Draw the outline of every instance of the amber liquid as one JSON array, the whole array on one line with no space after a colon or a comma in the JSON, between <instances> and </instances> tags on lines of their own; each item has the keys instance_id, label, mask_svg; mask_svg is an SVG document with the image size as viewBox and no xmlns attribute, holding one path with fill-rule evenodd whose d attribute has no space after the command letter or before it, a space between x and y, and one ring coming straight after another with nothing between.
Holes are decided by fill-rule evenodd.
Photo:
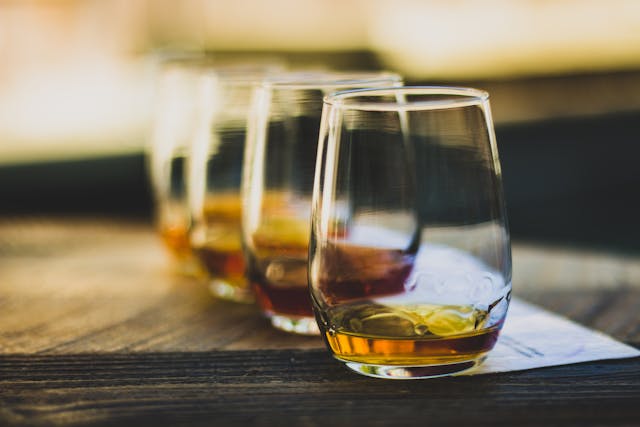
<instances>
[{"instance_id":1,"label":"amber liquid","mask_svg":"<svg viewBox=\"0 0 640 427\"><path fill-rule=\"evenodd\" d=\"M325 248L320 268L319 290L322 294L322 299L330 304L342 303L354 300L400 294L405 290L405 281L413 269L414 255L409 251L374 248L349 244L345 245L333 244Z\"/></svg>"},{"instance_id":2,"label":"amber liquid","mask_svg":"<svg viewBox=\"0 0 640 427\"><path fill-rule=\"evenodd\" d=\"M323 248L323 257L318 271L317 292L327 306L318 309L320 326L327 344L337 358L346 361L377 365L423 366L464 362L477 359L494 347L504 318L491 319L490 312L497 302L484 310L471 304L465 305L426 303L429 298L419 292L414 292L407 284L417 256L409 252L380 248L365 247L349 244L339 244Z\"/></svg>"},{"instance_id":3,"label":"amber liquid","mask_svg":"<svg viewBox=\"0 0 640 427\"><path fill-rule=\"evenodd\" d=\"M252 236L253 244L255 248L249 268L249 278L261 308L268 314L274 314L301 317L312 317L313 313L308 289L307 270L307 265L309 241L308 236L309 232L308 225L306 221L274 216L265 220Z\"/></svg>"},{"instance_id":4,"label":"amber liquid","mask_svg":"<svg viewBox=\"0 0 640 427\"><path fill-rule=\"evenodd\" d=\"M177 155L165 161L169 162L163 164L163 169L170 171L169 176L163 177L163 193L157 201L156 207L156 211L159 233L165 245L169 250L180 262L193 261L189 238L189 216L185 201L184 175L183 175L186 162L185 156Z\"/></svg>"},{"instance_id":5,"label":"amber liquid","mask_svg":"<svg viewBox=\"0 0 640 427\"><path fill-rule=\"evenodd\" d=\"M335 329L328 329L325 333L326 342L337 358L347 361L384 365L425 365L453 363L476 359L492 349L496 343L502 323L486 328L482 325L487 317L486 312L465 306L423 306L419 307L392 308L388 307L380 308L378 313L368 307L368 314L357 316L351 308L350 322Z\"/></svg>"},{"instance_id":6,"label":"amber liquid","mask_svg":"<svg viewBox=\"0 0 640 427\"><path fill-rule=\"evenodd\" d=\"M203 219L202 224L198 224L192 234L192 242L193 250L201 264L212 278L218 279L239 288L248 288L244 275L245 266L241 243L241 201L237 194L211 196L206 199L203 211Z\"/></svg>"},{"instance_id":7,"label":"amber liquid","mask_svg":"<svg viewBox=\"0 0 640 427\"><path fill-rule=\"evenodd\" d=\"M162 239L165 245L171 252L175 256L180 259L188 258L191 254L191 249L188 234L188 229L186 225L182 224L161 224L159 232Z\"/></svg>"},{"instance_id":8,"label":"amber liquid","mask_svg":"<svg viewBox=\"0 0 640 427\"><path fill-rule=\"evenodd\" d=\"M260 304L267 313L294 316L313 317L313 311L309 294L307 273L309 244L309 221L284 216L273 207L265 210L274 215L266 217L252 237L253 244L255 248L249 268L249 277ZM397 251L381 251L373 249L352 247L348 253L337 248L326 255L321 269L328 275L337 274L340 278L340 286L327 287L320 283L326 299L333 302L355 298L394 294L404 289L403 281L410 274L413 257ZM341 224L335 223L332 235L343 238L345 232ZM350 267L355 274L367 269L367 274L363 277L348 273ZM272 193L268 202L273 205L276 198Z\"/></svg>"}]
</instances>

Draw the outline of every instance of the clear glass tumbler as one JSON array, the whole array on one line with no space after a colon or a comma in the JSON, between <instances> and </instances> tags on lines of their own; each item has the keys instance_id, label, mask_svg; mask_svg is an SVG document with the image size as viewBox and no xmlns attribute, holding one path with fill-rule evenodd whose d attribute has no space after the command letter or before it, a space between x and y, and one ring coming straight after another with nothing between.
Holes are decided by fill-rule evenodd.
<instances>
[{"instance_id":1,"label":"clear glass tumbler","mask_svg":"<svg viewBox=\"0 0 640 427\"><path fill-rule=\"evenodd\" d=\"M194 58L167 60L161 66L157 81L154 117L148 154L148 164L155 202L155 218L156 226L163 241L178 262L180 270L191 275L197 271L197 265L190 249L188 234L190 223L187 202L186 175L186 162L194 130L197 105L197 91L200 71L208 62L207 58L196 57Z\"/></svg>"},{"instance_id":2,"label":"clear glass tumbler","mask_svg":"<svg viewBox=\"0 0 640 427\"><path fill-rule=\"evenodd\" d=\"M405 87L342 92L325 97L314 187L309 271L310 290L318 324L329 349L336 358L358 373L381 378L421 378L453 374L470 368L481 362L495 344L507 312L511 289L511 253L498 156L487 92L467 88L430 87Z\"/></svg>"},{"instance_id":3,"label":"clear glass tumbler","mask_svg":"<svg viewBox=\"0 0 640 427\"><path fill-rule=\"evenodd\" d=\"M228 67L207 70L202 76L199 88L199 104L194 136L188 163L189 203L191 216L190 247L207 274L209 288L214 296L238 302L254 302L254 297L245 277L245 268L241 240L241 219L242 207L240 194L246 127L253 89L271 73L276 73L279 68L247 67Z\"/></svg>"},{"instance_id":4,"label":"clear glass tumbler","mask_svg":"<svg viewBox=\"0 0 640 427\"><path fill-rule=\"evenodd\" d=\"M243 240L247 264L247 273L260 305L275 327L286 331L303 334L319 334L309 299L307 274L311 197L323 96L341 89L401 85L401 78L395 74L367 72L348 73L328 72L293 73L268 80L254 93L252 116L249 122L245 155L245 173L243 179Z\"/></svg>"}]
</instances>

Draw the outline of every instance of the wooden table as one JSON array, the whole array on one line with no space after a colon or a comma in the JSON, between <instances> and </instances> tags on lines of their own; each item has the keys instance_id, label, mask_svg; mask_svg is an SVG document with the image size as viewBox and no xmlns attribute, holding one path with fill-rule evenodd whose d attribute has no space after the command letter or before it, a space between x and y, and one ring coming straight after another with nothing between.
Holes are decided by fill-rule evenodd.
<instances>
[{"instance_id":1,"label":"wooden table","mask_svg":"<svg viewBox=\"0 0 640 427\"><path fill-rule=\"evenodd\" d=\"M213 301L203 284L175 274L170 260L149 225L128 220L36 219L3 219L0 225L0 425L119 425L134 421L139 425L302 425L306 426L403 425L640 425L640 359L590 363L513 373L416 381L385 381L361 377L346 370L329 356L319 338L293 336L273 330L252 306ZM639 347L640 343L640 256L520 244L514 245L514 292L518 295Z\"/></svg>"}]
</instances>

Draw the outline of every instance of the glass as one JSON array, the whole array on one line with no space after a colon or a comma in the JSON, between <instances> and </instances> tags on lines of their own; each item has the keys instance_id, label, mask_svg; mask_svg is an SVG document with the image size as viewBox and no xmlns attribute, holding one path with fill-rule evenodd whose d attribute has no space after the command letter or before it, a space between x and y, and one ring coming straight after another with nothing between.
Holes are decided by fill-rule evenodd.
<instances>
[{"instance_id":1,"label":"glass","mask_svg":"<svg viewBox=\"0 0 640 427\"><path fill-rule=\"evenodd\" d=\"M270 79L255 91L245 153L245 174L243 178L243 240L247 264L247 273L260 305L275 327L290 332L305 334L319 334L309 299L307 273L311 197L323 96L339 89L400 85L401 77L388 73L360 73L310 72L293 74Z\"/></svg>"},{"instance_id":2,"label":"glass","mask_svg":"<svg viewBox=\"0 0 640 427\"><path fill-rule=\"evenodd\" d=\"M241 240L241 216L242 208L240 192L246 125L253 88L263 80L268 73L275 72L276 68L248 68L220 68L208 71L202 76L200 84L200 102L196 127L189 163L189 202L191 217L190 246L208 276L209 289L214 296L238 302L253 302L254 298L244 274L245 268Z\"/></svg>"},{"instance_id":3,"label":"glass","mask_svg":"<svg viewBox=\"0 0 640 427\"><path fill-rule=\"evenodd\" d=\"M186 159L189 151L194 128L197 105L198 72L206 63L206 58L194 57L192 58L169 60L162 64L157 83L154 116L148 162L155 201L155 222L162 240L178 262L180 268L184 273L193 274L197 273L197 264L194 259L190 248L188 234L190 220L186 200Z\"/></svg>"},{"instance_id":4,"label":"glass","mask_svg":"<svg viewBox=\"0 0 640 427\"><path fill-rule=\"evenodd\" d=\"M309 270L310 291L317 320L326 344L336 358L358 373L381 378L421 378L453 374L479 364L495 344L507 312L511 290L511 253L498 156L487 93L476 89L437 87L406 87L342 92L325 98L314 185Z\"/></svg>"}]
</instances>

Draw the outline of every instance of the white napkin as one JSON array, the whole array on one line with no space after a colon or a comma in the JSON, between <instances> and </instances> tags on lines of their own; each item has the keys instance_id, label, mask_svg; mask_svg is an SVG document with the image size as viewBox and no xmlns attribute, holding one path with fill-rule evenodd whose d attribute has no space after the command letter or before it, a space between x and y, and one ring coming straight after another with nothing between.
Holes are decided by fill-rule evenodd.
<instances>
[{"instance_id":1,"label":"white napkin","mask_svg":"<svg viewBox=\"0 0 640 427\"><path fill-rule=\"evenodd\" d=\"M640 351L600 332L587 328L565 318L515 298L511 301L506 322L494 349L490 352L484 363L479 366L461 373L458 375L473 375L490 373L505 372L599 360L628 358L640 356Z\"/></svg>"}]
</instances>

